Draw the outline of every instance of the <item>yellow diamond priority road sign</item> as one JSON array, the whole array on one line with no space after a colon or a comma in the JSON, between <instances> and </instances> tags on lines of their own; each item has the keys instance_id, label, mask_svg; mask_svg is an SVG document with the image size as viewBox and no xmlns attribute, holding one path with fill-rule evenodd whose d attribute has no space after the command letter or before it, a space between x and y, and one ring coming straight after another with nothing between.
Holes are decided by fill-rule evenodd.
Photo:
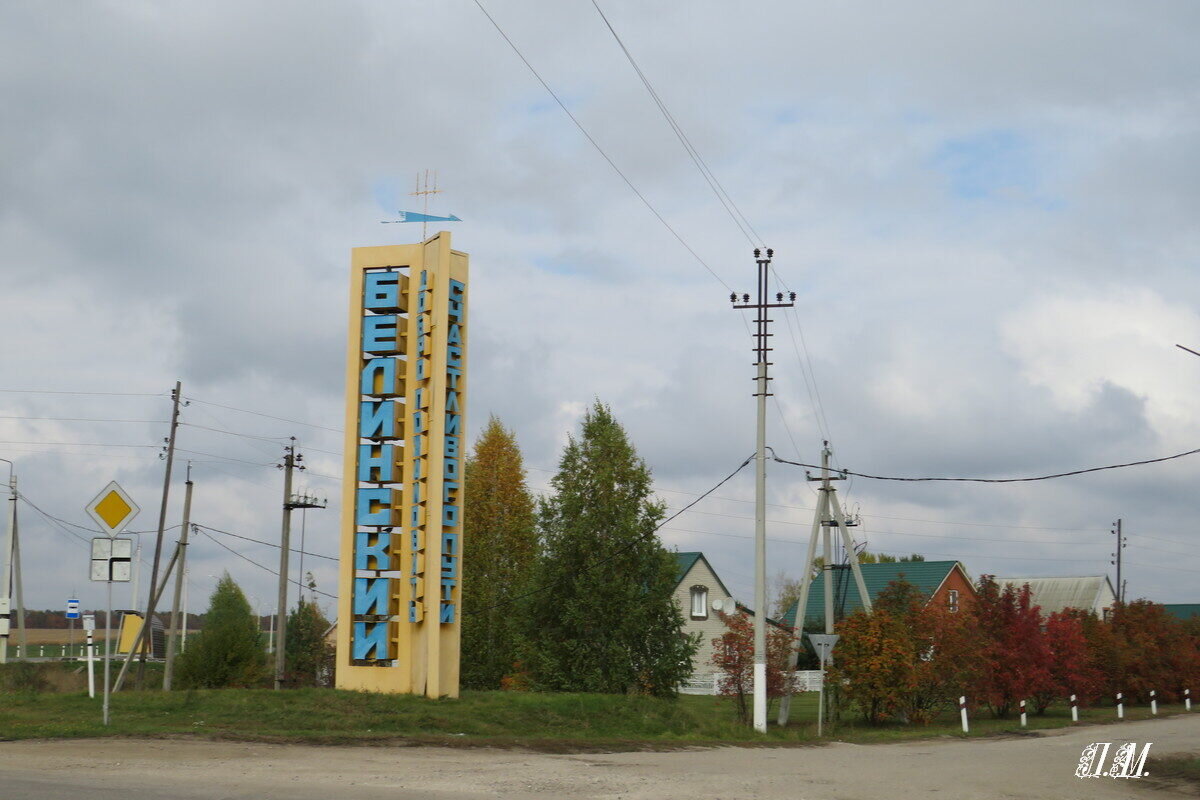
<instances>
[{"instance_id":1,"label":"yellow diamond priority road sign","mask_svg":"<svg viewBox=\"0 0 1200 800\"><path fill-rule=\"evenodd\" d=\"M84 509L100 526L102 530L110 536L117 534L136 517L140 509L123 489L115 481L106 486Z\"/></svg>"}]
</instances>

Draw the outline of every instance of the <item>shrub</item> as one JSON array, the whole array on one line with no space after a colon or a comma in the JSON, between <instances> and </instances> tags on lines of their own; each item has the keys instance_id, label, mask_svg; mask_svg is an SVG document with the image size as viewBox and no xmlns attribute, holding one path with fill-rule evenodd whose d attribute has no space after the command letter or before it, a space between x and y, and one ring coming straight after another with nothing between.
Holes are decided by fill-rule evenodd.
<instances>
[{"instance_id":1,"label":"shrub","mask_svg":"<svg viewBox=\"0 0 1200 800\"><path fill-rule=\"evenodd\" d=\"M260 624L241 589L226 572L219 582L211 598L204 629L190 641L188 649L178 660L176 669L180 688L205 688L250 687L257 685L265 678L266 657L261 644Z\"/></svg>"}]
</instances>

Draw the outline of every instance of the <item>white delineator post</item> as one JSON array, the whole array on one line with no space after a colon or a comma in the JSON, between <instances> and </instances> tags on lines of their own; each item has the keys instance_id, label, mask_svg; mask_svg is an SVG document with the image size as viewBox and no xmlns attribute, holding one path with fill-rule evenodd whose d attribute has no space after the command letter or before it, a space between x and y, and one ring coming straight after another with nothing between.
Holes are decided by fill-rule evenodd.
<instances>
[{"instance_id":1,"label":"white delineator post","mask_svg":"<svg viewBox=\"0 0 1200 800\"><path fill-rule=\"evenodd\" d=\"M1190 712L1191 710L1190 689L1184 689L1185 710Z\"/></svg>"},{"instance_id":2,"label":"white delineator post","mask_svg":"<svg viewBox=\"0 0 1200 800\"><path fill-rule=\"evenodd\" d=\"M962 729L964 733L969 733L969 729L966 700L965 696L960 696L959 701L959 705Z\"/></svg>"},{"instance_id":3,"label":"white delineator post","mask_svg":"<svg viewBox=\"0 0 1200 800\"><path fill-rule=\"evenodd\" d=\"M1123 697L1123 693L1118 692L1116 696L1117 706L1117 715L1119 720L1124 720Z\"/></svg>"},{"instance_id":4,"label":"white delineator post","mask_svg":"<svg viewBox=\"0 0 1200 800\"><path fill-rule=\"evenodd\" d=\"M1027 723L1026 700L1021 700L1019 705L1020 711L1020 723L1021 727L1027 727Z\"/></svg>"},{"instance_id":5,"label":"white delineator post","mask_svg":"<svg viewBox=\"0 0 1200 800\"><path fill-rule=\"evenodd\" d=\"M94 654L93 631L90 629L86 631L86 657L88 677L88 687L89 697L94 699L95 693Z\"/></svg>"},{"instance_id":6,"label":"white delineator post","mask_svg":"<svg viewBox=\"0 0 1200 800\"><path fill-rule=\"evenodd\" d=\"M1078 723L1078 708L1076 695L1072 694L1070 697L1071 713L1073 723Z\"/></svg>"},{"instance_id":7,"label":"white delineator post","mask_svg":"<svg viewBox=\"0 0 1200 800\"><path fill-rule=\"evenodd\" d=\"M1150 690L1151 705L1151 709L1152 715L1156 715L1157 711L1156 690Z\"/></svg>"}]
</instances>

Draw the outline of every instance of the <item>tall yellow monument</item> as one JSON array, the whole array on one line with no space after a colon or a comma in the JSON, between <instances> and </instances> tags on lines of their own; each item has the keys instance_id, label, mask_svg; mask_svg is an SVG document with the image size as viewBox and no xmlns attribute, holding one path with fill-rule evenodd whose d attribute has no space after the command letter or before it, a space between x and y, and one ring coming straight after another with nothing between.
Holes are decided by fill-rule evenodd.
<instances>
[{"instance_id":1,"label":"tall yellow monument","mask_svg":"<svg viewBox=\"0 0 1200 800\"><path fill-rule=\"evenodd\" d=\"M466 384L468 255L451 249L450 233L440 232L420 244L356 248L352 250L340 573L338 610L336 684L338 688L457 697L459 690L463 477Z\"/></svg>"}]
</instances>

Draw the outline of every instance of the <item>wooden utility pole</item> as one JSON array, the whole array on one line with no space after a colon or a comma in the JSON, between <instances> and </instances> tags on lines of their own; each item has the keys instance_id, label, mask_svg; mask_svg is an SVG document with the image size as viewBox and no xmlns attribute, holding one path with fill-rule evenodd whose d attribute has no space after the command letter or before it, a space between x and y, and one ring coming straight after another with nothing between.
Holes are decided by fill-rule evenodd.
<instances>
[{"instance_id":1,"label":"wooden utility pole","mask_svg":"<svg viewBox=\"0 0 1200 800\"><path fill-rule=\"evenodd\" d=\"M1116 544L1116 549L1113 555L1114 560L1110 563L1116 566L1116 598L1118 603L1124 603L1124 585L1122 579L1122 551L1127 545L1122 528L1122 519L1118 518L1111 532L1117 537Z\"/></svg>"},{"instance_id":2,"label":"wooden utility pole","mask_svg":"<svg viewBox=\"0 0 1200 800\"><path fill-rule=\"evenodd\" d=\"M278 592L277 620L276 627L279 632L278 643L275 654L274 688L279 691L282 687L285 673L285 640L287 605L287 588L290 551L290 517L293 474L296 464L295 437L291 437L291 444L285 447L283 505Z\"/></svg>"},{"instance_id":3,"label":"wooden utility pole","mask_svg":"<svg viewBox=\"0 0 1200 800\"><path fill-rule=\"evenodd\" d=\"M286 665L286 640L287 608L290 556L290 522L292 510L299 508L323 508L325 504L308 495L296 495L293 491L293 473L297 468L301 471L306 469L303 463L303 455L296 452L295 437L291 437L291 444L285 447L284 463L280 466L284 471L283 513L281 535L277 619L275 628L278 632L275 642L275 663L274 688L279 691L284 684Z\"/></svg>"},{"instance_id":4,"label":"wooden utility pole","mask_svg":"<svg viewBox=\"0 0 1200 800\"><path fill-rule=\"evenodd\" d=\"M168 691L172 690L173 671L176 652L176 642L182 592L185 576L186 551L190 526L190 512L193 488L193 483L190 478L191 463L188 463L181 535L177 545L178 556L175 577L175 586L170 624L167 633L166 660L164 669L163 690Z\"/></svg>"},{"instance_id":5,"label":"wooden utility pole","mask_svg":"<svg viewBox=\"0 0 1200 800\"><path fill-rule=\"evenodd\" d=\"M161 557L169 495L170 484L181 400L181 382L177 381L172 393L173 409L165 456L166 462L162 495L151 574L149 599L147 605L147 610L143 623L143 630L150 628L148 649L153 650L153 619L156 609L159 568ZM144 684L146 653L143 649L139 656L139 663L136 678L136 685L140 690ZM126 661L134 657L134 651L131 651Z\"/></svg>"}]
</instances>

